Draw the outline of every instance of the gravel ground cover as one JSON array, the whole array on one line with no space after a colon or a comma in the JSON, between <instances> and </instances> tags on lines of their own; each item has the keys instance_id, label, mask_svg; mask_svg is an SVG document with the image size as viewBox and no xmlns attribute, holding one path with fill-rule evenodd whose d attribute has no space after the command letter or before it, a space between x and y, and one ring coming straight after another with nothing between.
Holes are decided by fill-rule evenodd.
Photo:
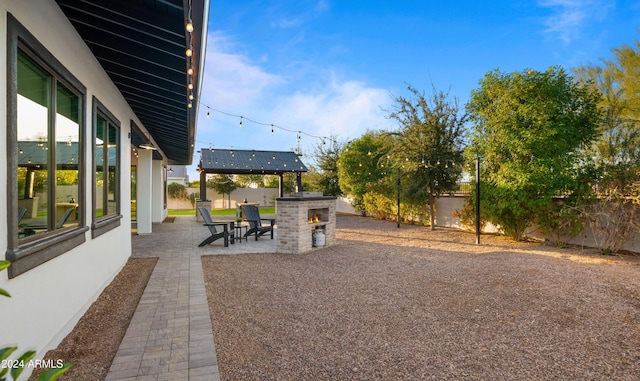
<instances>
[{"instance_id":1,"label":"gravel ground cover","mask_svg":"<svg viewBox=\"0 0 640 381\"><path fill-rule=\"evenodd\" d=\"M130 258L123 268L109 285L104 290L79 321L70 334L66 336L56 349L47 352L44 358L55 361L59 359L72 364L72 368L57 380L90 381L96 381L105 379L114 357L124 336L157 261L157 258ZM33 372L29 380L36 380L42 368Z\"/></svg>"},{"instance_id":2,"label":"gravel ground cover","mask_svg":"<svg viewBox=\"0 0 640 381\"><path fill-rule=\"evenodd\" d=\"M541 243L516 243L498 236L482 236L482 245L476 246L473 233L404 225L397 230L394 223L358 217L338 216L337 245L302 255L263 254L202 257L220 373L223 380L515 380L611 380L637 380L640 372L640 263L636 257L605 257L592 250L552 248Z\"/></svg>"}]
</instances>

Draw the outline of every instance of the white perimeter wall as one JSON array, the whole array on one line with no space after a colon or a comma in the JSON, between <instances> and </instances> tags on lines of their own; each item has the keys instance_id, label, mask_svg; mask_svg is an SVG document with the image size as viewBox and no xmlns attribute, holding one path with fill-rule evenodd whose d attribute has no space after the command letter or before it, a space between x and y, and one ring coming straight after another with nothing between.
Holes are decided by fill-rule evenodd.
<instances>
[{"instance_id":1,"label":"white perimeter wall","mask_svg":"<svg viewBox=\"0 0 640 381\"><path fill-rule=\"evenodd\" d=\"M258 203L262 206L275 206L275 198L278 197L278 188L239 188L231 192L231 208L235 208L237 204L242 203L245 199L251 203ZM212 209L224 209L229 208L229 195L223 195L218 193L211 189L207 189L207 200L210 200ZM168 209L195 209L189 200L178 200L168 197ZM200 188L187 188L187 194L200 193Z\"/></svg>"},{"instance_id":2,"label":"white perimeter wall","mask_svg":"<svg viewBox=\"0 0 640 381\"><path fill-rule=\"evenodd\" d=\"M3 96L0 102L0 156L0 184L7 184L6 137L6 70L7 12L11 12L15 18L31 32L87 89L84 107L86 112L85 167L84 178L87 183L84 196L85 220L89 226L91 222L91 189L92 161L90 157L91 145L92 95L96 96L121 123L122 160L121 173L122 179L121 206L123 218L119 227L95 239L91 239L91 232L86 232L86 243L13 279L8 280L6 271L0 272L0 287L10 291L12 298L0 298L0 347L7 345L18 345L21 353L28 349L37 350L39 359L47 350L54 348L73 327L89 306L125 264L131 252L130 211L130 154L129 137L130 119L141 124L79 36L54 2L49 0L0 0L0 92ZM0 258L4 259L7 246L7 194L3 188L0 193Z\"/></svg>"},{"instance_id":3,"label":"white perimeter wall","mask_svg":"<svg viewBox=\"0 0 640 381\"><path fill-rule=\"evenodd\" d=\"M461 224L459 218L453 216L455 212L464 208L465 202L465 198L461 196L443 196L437 199L434 207L435 211L435 225L439 227L455 228L469 230L473 230L474 227L465 226ZM562 237L563 241L568 244L588 247L597 247L592 230L587 226L584 231L574 237L568 236ZM635 233L624 245L622 249L638 253L640 253L640 233ZM552 237L548 235L543 235L537 226L532 226L524 232L527 237L538 239L548 239L553 241ZM338 212L345 213L358 214L348 203L350 198L338 198ZM499 232L499 228L489 223L484 228L483 233L495 233Z\"/></svg>"}]
</instances>

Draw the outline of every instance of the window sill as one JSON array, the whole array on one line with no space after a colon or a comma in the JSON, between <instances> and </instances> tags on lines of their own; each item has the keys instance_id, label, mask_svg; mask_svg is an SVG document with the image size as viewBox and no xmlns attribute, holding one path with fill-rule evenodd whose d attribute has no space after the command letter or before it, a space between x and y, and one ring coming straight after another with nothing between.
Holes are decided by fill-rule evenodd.
<instances>
[{"instance_id":1,"label":"window sill","mask_svg":"<svg viewBox=\"0 0 640 381\"><path fill-rule=\"evenodd\" d=\"M38 240L26 243L21 245L17 248L8 250L6 254L6 259L13 263L8 269L9 278L13 278L26 272L52 259L73 249L86 241L85 234L89 228L80 226L61 230L55 234L50 235Z\"/></svg>"},{"instance_id":2,"label":"window sill","mask_svg":"<svg viewBox=\"0 0 640 381\"><path fill-rule=\"evenodd\" d=\"M120 222L123 217L122 215L115 215L113 216L108 216L96 221L92 224L92 238L96 238L103 234L120 226Z\"/></svg>"}]
</instances>

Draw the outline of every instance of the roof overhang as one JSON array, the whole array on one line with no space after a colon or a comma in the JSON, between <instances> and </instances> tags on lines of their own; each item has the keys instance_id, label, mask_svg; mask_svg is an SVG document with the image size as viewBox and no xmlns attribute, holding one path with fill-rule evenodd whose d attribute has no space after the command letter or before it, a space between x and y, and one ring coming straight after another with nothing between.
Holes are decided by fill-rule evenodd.
<instances>
[{"instance_id":1,"label":"roof overhang","mask_svg":"<svg viewBox=\"0 0 640 381\"><path fill-rule=\"evenodd\" d=\"M150 136L137 137L140 141L150 140L156 144L159 152L171 165L190 165L193 159L199 98L201 90L208 22L209 0L55 0L124 97L142 124L140 129L148 132ZM188 20L193 24L193 32L188 32L185 27ZM189 58L185 53L188 46L192 47L192 54ZM136 137L140 132L134 130L131 137ZM189 66L194 72L188 75Z\"/></svg>"}]
</instances>

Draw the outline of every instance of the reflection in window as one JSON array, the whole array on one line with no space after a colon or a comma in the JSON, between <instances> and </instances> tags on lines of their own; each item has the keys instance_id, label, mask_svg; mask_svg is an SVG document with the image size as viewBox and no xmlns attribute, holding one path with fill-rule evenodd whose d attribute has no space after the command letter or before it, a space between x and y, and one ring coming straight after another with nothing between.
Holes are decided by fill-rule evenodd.
<instances>
[{"instance_id":1,"label":"reflection in window","mask_svg":"<svg viewBox=\"0 0 640 381\"><path fill-rule=\"evenodd\" d=\"M105 216L114 216L119 215L119 185L118 154L119 146L119 126L114 118L107 116L108 112L98 107L97 112L95 126L95 189L96 205L94 214L94 218L99 218Z\"/></svg>"},{"instance_id":2,"label":"reflection in window","mask_svg":"<svg viewBox=\"0 0 640 381\"><path fill-rule=\"evenodd\" d=\"M23 52L19 50L17 66L18 91L17 102L18 184L18 208L25 213L19 213L19 238L25 238L65 227L78 225L79 166L81 158L79 154L81 97L72 91L55 77L49 74Z\"/></svg>"},{"instance_id":3,"label":"reflection in window","mask_svg":"<svg viewBox=\"0 0 640 381\"><path fill-rule=\"evenodd\" d=\"M137 168L134 164L131 167L131 221L137 221Z\"/></svg>"}]
</instances>

